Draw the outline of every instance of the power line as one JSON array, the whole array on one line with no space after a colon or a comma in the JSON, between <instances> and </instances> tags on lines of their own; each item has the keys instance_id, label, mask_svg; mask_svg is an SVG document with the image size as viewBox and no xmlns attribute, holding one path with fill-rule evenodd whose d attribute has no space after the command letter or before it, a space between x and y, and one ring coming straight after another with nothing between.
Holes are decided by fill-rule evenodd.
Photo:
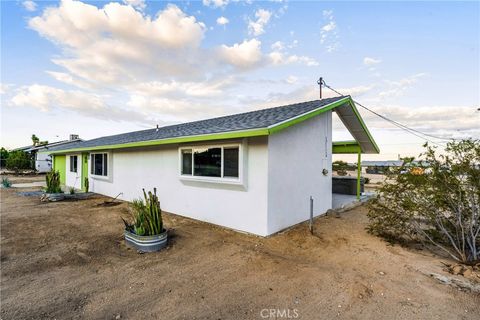
<instances>
[{"instance_id":1,"label":"power line","mask_svg":"<svg viewBox=\"0 0 480 320\"><path fill-rule=\"evenodd\" d=\"M422 139L430 142L437 145L446 146L442 143L433 141L425 137L429 137L437 139L449 141L453 139L449 139L440 137L430 134L425 133L415 129L411 128L396 121L388 118L370 109L357 101L352 99L355 103L366 110L388 122L389 122L401 129L414 135ZM320 77L319 84L320 86L324 86L329 89L341 96L344 95L330 86Z\"/></svg>"}]
</instances>

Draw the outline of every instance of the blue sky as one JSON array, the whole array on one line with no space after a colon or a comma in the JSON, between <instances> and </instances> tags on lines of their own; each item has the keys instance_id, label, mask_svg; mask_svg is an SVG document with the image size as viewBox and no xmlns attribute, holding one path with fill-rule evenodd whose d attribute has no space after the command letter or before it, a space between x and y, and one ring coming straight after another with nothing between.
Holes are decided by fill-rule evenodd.
<instances>
[{"instance_id":1,"label":"blue sky","mask_svg":"<svg viewBox=\"0 0 480 320\"><path fill-rule=\"evenodd\" d=\"M131 0L118 2L66 1L1 1L1 122L1 145L10 148L28 144L31 133L53 142L75 132L85 139L162 125L188 121L314 99L318 96L317 78L322 75L327 83L378 112L412 127L445 138L480 137L480 107L479 2L308 2L266 1L250 3L220 0L210 1L170 2ZM381 148L382 155L364 157L368 159L388 159L419 154L423 140L399 130L362 110L365 120ZM333 137L338 140L350 137L337 120ZM324 88L324 96L333 95Z\"/></svg>"}]
</instances>

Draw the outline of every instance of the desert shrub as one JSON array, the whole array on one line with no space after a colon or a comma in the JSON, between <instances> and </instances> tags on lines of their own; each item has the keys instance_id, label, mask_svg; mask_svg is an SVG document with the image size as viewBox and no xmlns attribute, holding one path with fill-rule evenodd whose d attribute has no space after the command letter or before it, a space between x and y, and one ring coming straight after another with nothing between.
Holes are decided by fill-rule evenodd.
<instances>
[{"instance_id":1,"label":"desert shrub","mask_svg":"<svg viewBox=\"0 0 480 320\"><path fill-rule=\"evenodd\" d=\"M18 171L28 169L32 169L33 165L32 159L31 155L25 152L21 151L14 151L9 153L8 157L6 160L6 168L15 171L18 175Z\"/></svg>"},{"instance_id":2,"label":"desert shrub","mask_svg":"<svg viewBox=\"0 0 480 320\"><path fill-rule=\"evenodd\" d=\"M448 143L443 154L438 154L436 148L425 145L426 150L421 156L424 160L412 163L413 159L406 159L401 167L392 170L388 175L389 177L379 190L379 195L370 202L368 216L370 220L368 230L372 233L396 241L409 240L423 242L429 247L435 246L447 255L456 260L463 263L474 263L480 259L480 140L462 140Z\"/></svg>"},{"instance_id":3,"label":"desert shrub","mask_svg":"<svg viewBox=\"0 0 480 320\"><path fill-rule=\"evenodd\" d=\"M366 177L364 177L364 182L365 184L369 184L370 182L370 178Z\"/></svg>"},{"instance_id":4,"label":"desert shrub","mask_svg":"<svg viewBox=\"0 0 480 320\"><path fill-rule=\"evenodd\" d=\"M6 166L6 162L9 156L9 151L6 149L2 147L0 149L0 168L5 168Z\"/></svg>"},{"instance_id":5,"label":"desert shrub","mask_svg":"<svg viewBox=\"0 0 480 320\"><path fill-rule=\"evenodd\" d=\"M9 181L8 177L2 177L1 184L4 188L10 188L12 184L10 180Z\"/></svg>"},{"instance_id":6,"label":"desert shrub","mask_svg":"<svg viewBox=\"0 0 480 320\"><path fill-rule=\"evenodd\" d=\"M164 231L163 226L162 214L160 206L160 203L156 194L156 188L154 188L154 192L149 191L148 195L143 188L144 199L137 199L132 202L131 207L133 222L131 223L124 220L125 226L127 230L141 236L156 235L160 234Z\"/></svg>"},{"instance_id":7,"label":"desert shrub","mask_svg":"<svg viewBox=\"0 0 480 320\"><path fill-rule=\"evenodd\" d=\"M57 171L51 171L46 174L46 185L47 185L46 189L46 193L60 193L62 192L60 184L60 173Z\"/></svg>"}]
</instances>

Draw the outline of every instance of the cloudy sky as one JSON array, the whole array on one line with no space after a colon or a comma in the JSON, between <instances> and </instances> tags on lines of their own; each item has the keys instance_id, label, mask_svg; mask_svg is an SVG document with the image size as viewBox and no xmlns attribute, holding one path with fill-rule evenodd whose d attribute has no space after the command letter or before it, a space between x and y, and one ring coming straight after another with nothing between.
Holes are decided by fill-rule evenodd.
<instances>
[{"instance_id":1,"label":"cloudy sky","mask_svg":"<svg viewBox=\"0 0 480 320\"><path fill-rule=\"evenodd\" d=\"M480 108L479 18L479 2L290 2L284 1L246 2L222 0L175 2L132 0L110 2L64 0L60 2L40 1L1 1L1 145L10 148L29 144L32 132L44 140L54 141L66 138L74 132L85 139L228 114L318 98L317 78L322 75L328 84L381 114L421 131L445 138L480 137ZM418 155L423 140L398 129L365 111L360 110L383 152L378 156L366 156L365 159L394 159L399 155ZM349 139L349 135L337 120L334 129L335 140ZM324 96L335 95L324 88Z\"/></svg>"}]
</instances>

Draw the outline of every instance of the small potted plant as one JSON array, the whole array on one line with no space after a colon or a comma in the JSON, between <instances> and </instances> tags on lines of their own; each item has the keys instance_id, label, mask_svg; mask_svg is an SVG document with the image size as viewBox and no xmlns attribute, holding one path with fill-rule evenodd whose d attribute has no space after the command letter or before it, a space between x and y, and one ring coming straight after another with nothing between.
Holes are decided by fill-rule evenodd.
<instances>
[{"instance_id":1,"label":"small potted plant","mask_svg":"<svg viewBox=\"0 0 480 320\"><path fill-rule=\"evenodd\" d=\"M163 227L162 214L160 206L160 203L156 194L156 188L154 188L153 194L150 190L148 193L143 189L144 199L137 199L132 202L131 207L133 221L130 223L124 219L125 229L124 233L126 243L138 250L144 252L151 252L158 251L167 245L167 230Z\"/></svg>"},{"instance_id":2,"label":"small potted plant","mask_svg":"<svg viewBox=\"0 0 480 320\"><path fill-rule=\"evenodd\" d=\"M46 174L46 188L44 197L41 198L47 201L58 201L63 200L65 196L61 188L60 183L60 175L58 171L52 171Z\"/></svg>"}]
</instances>

